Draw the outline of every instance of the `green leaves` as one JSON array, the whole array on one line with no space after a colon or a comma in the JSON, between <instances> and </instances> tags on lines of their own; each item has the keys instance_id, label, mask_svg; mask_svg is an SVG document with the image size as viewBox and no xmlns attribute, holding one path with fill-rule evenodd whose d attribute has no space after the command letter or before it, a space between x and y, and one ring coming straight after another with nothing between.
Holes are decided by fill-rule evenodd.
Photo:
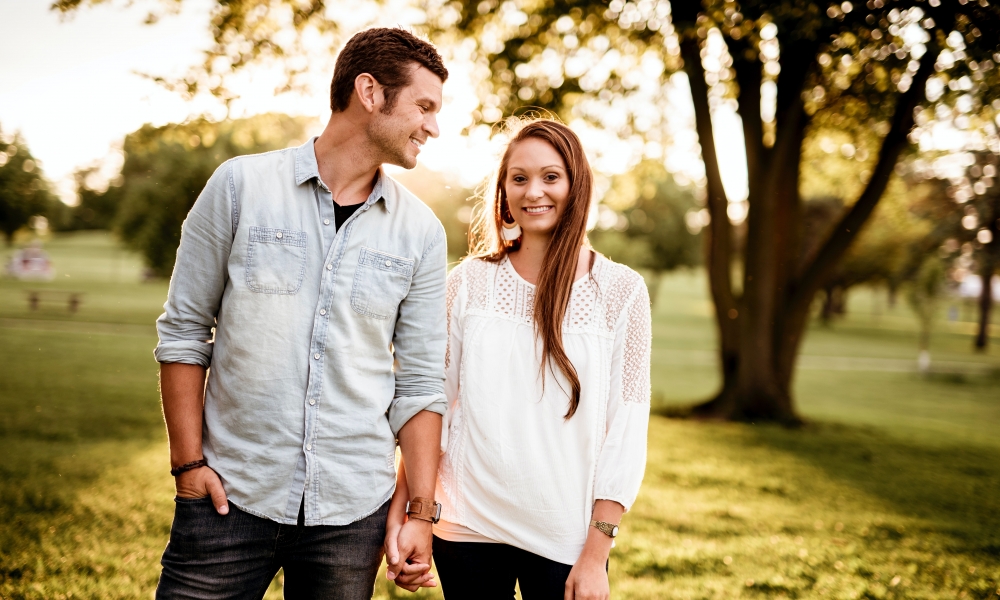
<instances>
[{"instance_id":1,"label":"green leaves","mask_svg":"<svg viewBox=\"0 0 1000 600\"><path fill-rule=\"evenodd\" d=\"M12 242L13 235L16 231L27 224L32 216L49 213L49 206L59 201L50 192L39 165L22 139L17 134L6 138L0 133L0 230L4 235L9 246Z\"/></svg>"}]
</instances>

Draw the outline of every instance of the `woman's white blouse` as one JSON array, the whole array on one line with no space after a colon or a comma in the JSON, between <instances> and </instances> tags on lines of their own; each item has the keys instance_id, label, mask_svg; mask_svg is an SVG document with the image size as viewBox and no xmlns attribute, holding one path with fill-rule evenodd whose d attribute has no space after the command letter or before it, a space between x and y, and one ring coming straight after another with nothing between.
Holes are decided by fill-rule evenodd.
<instances>
[{"instance_id":1,"label":"woman's white blouse","mask_svg":"<svg viewBox=\"0 0 1000 600\"><path fill-rule=\"evenodd\" d=\"M581 380L581 397L575 416L565 419L569 404L569 383L557 367L548 368L543 379L540 369L541 342L536 340L532 321L535 287L521 278L506 258L497 264L477 259L466 260L450 273L447 286L448 332L445 391L449 406L444 420L437 497L443 506L442 519L498 542L508 544L565 564L574 564L583 550L595 500L613 500L630 509L638 492L645 468L650 389L649 380L651 334L649 297L641 275L598 254L591 275L575 281L563 325L563 345Z\"/></svg>"}]
</instances>

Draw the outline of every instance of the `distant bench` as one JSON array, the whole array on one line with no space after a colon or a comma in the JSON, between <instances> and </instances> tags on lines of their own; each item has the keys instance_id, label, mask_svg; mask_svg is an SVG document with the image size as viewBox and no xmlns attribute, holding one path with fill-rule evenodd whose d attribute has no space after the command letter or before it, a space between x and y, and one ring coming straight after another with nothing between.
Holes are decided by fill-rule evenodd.
<instances>
[{"instance_id":1,"label":"distant bench","mask_svg":"<svg viewBox=\"0 0 1000 600\"><path fill-rule=\"evenodd\" d=\"M42 303L65 304L70 313L76 313L82 302L83 293L79 292L64 290L25 290L29 309L33 311L37 310Z\"/></svg>"}]
</instances>

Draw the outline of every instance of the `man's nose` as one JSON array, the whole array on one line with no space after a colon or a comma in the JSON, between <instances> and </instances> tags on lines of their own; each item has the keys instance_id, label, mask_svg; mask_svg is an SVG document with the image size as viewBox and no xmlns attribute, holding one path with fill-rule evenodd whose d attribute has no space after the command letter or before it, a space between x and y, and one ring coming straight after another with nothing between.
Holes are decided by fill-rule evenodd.
<instances>
[{"instance_id":1,"label":"man's nose","mask_svg":"<svg viewBox=\"0 0 1000 600\"><path fill-rule=\"evenodd\" d=\"M439 128L434 114L430 114L426 119L424 125L424 129L430 137L434 137L435 138L439 137Z\"/></svg>"}]
</instances>

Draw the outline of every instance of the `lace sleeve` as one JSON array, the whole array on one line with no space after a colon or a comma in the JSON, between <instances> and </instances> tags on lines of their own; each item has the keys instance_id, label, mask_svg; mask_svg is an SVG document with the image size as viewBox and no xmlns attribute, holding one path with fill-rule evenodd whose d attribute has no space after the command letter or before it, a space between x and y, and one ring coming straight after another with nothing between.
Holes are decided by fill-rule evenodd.
<instances>
[{"instance_id":1,"label":"lace sleeve","mask_svg":"<svg viewBox=\"0 0 1000 600\"><path fill-rule=\"evenodd\" d=\"M648 403L650 399L651 318L648 291L643 283L639 282L639 289L628 308L621 362L622 376L622 402Z\"/></svg>"},{"instance_id":2,"label":"lace sleeve","mask_svg":"<svg viewBox=\"0 0 1000 600\"><path fill-rule=\"evenodd\" d=\"M650 309L648 293L642 278L633 272L628 278L630 292L618 313L619 317L616 323L616 339L613 358L611 396L608 403L606 434L600 451L595 479L595 499L617 501L628 511L634 502L639 490L645 469L650 390L650 358L651 338Z\"/></svg>"}]
</instances>

